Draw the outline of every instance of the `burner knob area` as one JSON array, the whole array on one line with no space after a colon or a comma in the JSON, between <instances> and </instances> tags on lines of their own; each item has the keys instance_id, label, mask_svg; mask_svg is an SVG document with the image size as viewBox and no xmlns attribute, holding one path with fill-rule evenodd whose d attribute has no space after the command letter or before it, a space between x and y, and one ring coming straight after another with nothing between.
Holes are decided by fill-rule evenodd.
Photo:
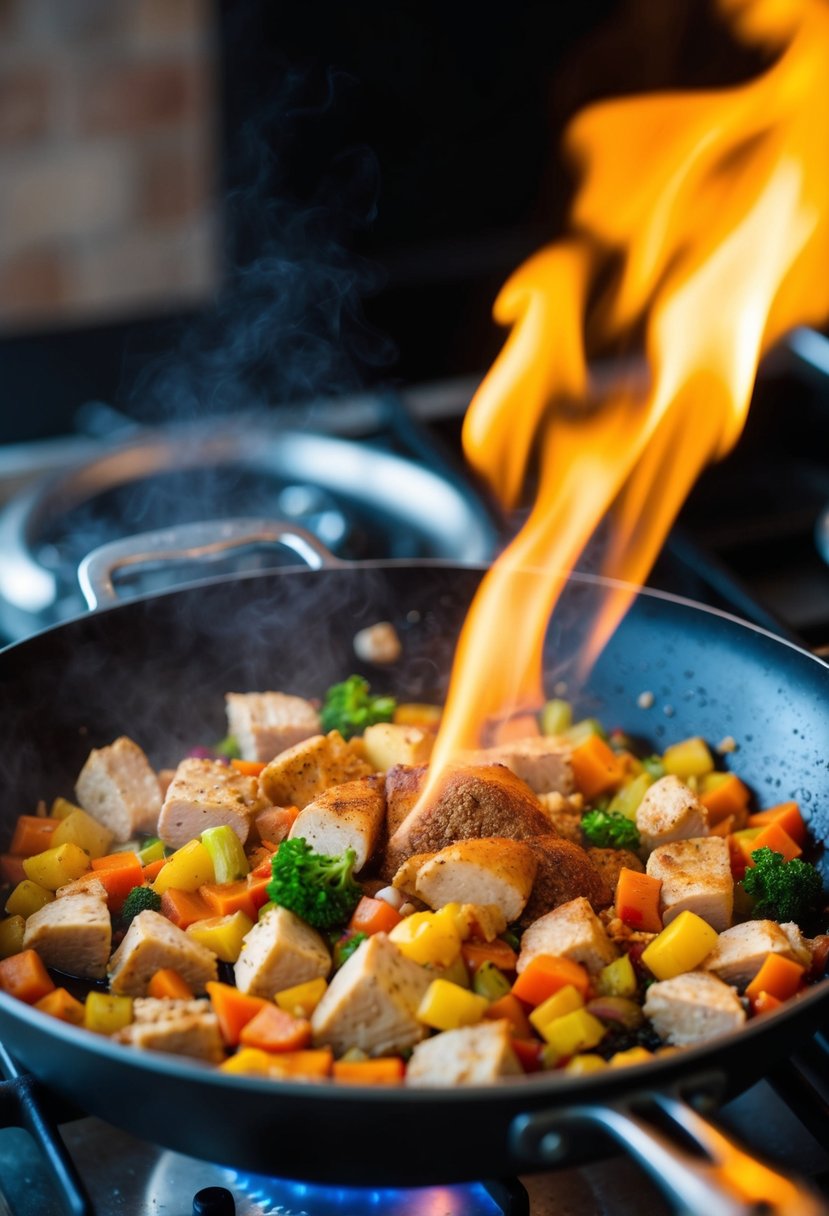
<instances>
[{"instance_id":1,"label":"burner knob area","mask_svg":"<svg viewBox=\"0 0 829 1216\"><path fill-rule=\"evenodd\" d=\"M234 1198L231 1192L225 1188L213 1186L202 1189L194 1195L192 1211L193 1216L236 1216L236 1206Z\"/></svg>"}]
</instances>

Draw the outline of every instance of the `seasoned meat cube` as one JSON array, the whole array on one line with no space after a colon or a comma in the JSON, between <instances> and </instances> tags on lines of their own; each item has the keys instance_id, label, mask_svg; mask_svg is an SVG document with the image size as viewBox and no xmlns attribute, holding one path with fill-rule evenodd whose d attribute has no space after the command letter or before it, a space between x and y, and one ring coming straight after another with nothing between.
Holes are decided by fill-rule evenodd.
<instances>
[{"instance_id":1,"label":"seasoned meat cube","mask_svg":"<svg viewBox=\"0 0 829 1216\"><path fill-rule=\"evenodd\" d=\"M281 990L318 977L326 977L331 969L331 958L325 942L319 933L286 908L276 907L267 912L245 936L241 952L234 968L236 985L242 992L270 999Z\"/></svg>"},{"instance_id":2,"label":"seasoned meat cube","mask_svg":"<svg viewBox=\"0 0 829 1216\"><path fill-rule=\"evenodd\" d=\"M520 974L537 955L551 955L565 957L581 964L593 975L617 957L617 951L586 898L579 897L554 909L534 922L524 933L521 940L521 949L516 968Z\"/></svg>"},{"instance_id":3,"label":"seasoned meat cube","mask_svg":"<svg viewBox=\"0 0 829 1216\"><path fill-rule=\"evenodd\" d=\"M547 834L525 841L537 857L538 869L530 898L520 919L522 924L528 925L554 908L583 896L597 910L611 902L612 895L603 878L584 849L569 841Z\"/></svg>"},{"instance_id":4,"label":"seasoned meat cube","mask_svg":"<svg viewBox=\"0 0 829 1216\"><path fill-rule=\"evenodd\" d=\"M268 762L283 751L308 738L320 734L320 715L310 702L300 697L279 692L228 693L225 698L229 733L237 740L242 757L248 760Z\"/></svg>"},{"instance_id":5,"label":"seasoned meat cube","mask_svg":"<svg viewBox=\"0 0 829 1216\"><path fill-rule=\"evenodd\" d=\"M437 854L431 852L414 854L401 865L393 877L392 884L395 888L414 899L417 899L416 884L420 867Z\"/></svg>"},{"instance_id":6,"label":"seasoned meat cube","mask_svg":"<svg viewBox=\"0 0 829 1216\"><path fill-rule=\"evenodd\" d=\"M385 781L387 835L392 837L408 815L414 808L423 789L428 768L425 763L414 767L396 765L387 771Z\"/></svg>"},{"instance_id":7,"label":"seasoned meat cube","mask_svg":"<svg viewBox=\"0 0 829 1216\"><path fill-rule=\"evenodd\" d=\"M793 922L780 923L780 927L786 935L790 943L795 961L808 968L812 965L812 952L798 925Z\"/></svg>"},{"instance_id":8,"label":"seasoned meat cube","mask_svg":"<svg viewBox=\"0 0 829 1216\"><path fill-rule=\"evenodd\" d=\"M217 979L217 959L213 951L193 939L163 916L151 910L145 910L134 918L122 942L110 959L109 970L111 991L117 994L145 996L150 979L159 969L168 968L176 970L196 994L204 993L206 982Z\"/></svg>"},{"instance_id":9,"label":"seasoned meat cube","mask_svg":"<svg viewBox=\"0 0 829 1216\"><path fill-rule=\"evenodd\" d=\"M126 842L137 832L155 832L161 805L161 795L158 779L141 748L127 737L122 736L106 747L92 750L78 777L75 788L78 801L81 807L111 830L117 842Z\"/></svg>"},{"instance_id":10,"label":"seasoned meat cube","mask_svg":"<svg viewBox=\"0 0 829 1216\"><path fill-rule=\"evenodd\" d=\"M415 766L427 762L431 753L435 737L433 733L422 730L415 726L390 723L377 723L366 728L363 735L363 746L366 760L378 771L386 772L397 765Z\"/></svg>"},{"instance_id":11,"label":"seasoned meat cube","mask_svg":"<svg viewBox=\"0 0 829 1216\"><path fill-rule=\"evenodd\" d=\"M660 845L677 840L708 836L708 812L689 788L675 776L669 775L656 781L645 793L636 811L636 825L639 830L643 848L649 851Z\"/></svg>"},{"instance_id":12,"label":"seasoned meat cube","mask_svg":"<svg viewBox=\"0 0 829 1216\"><path fill-rule=\"evenodd\" d=\"M95 871L90 871L58 888L55 897L60 898L81 893L93 895L107 903L108 899L107 890Z\"/></svg>"},{"instance_id":13,"label":"seasoned meat cube","mask_svg":"<svg viewBox=\"0 0 829 1216\"><path fill-rule=\"evenodd\" d=\"M701 964L703 969L714 973L726 983L741 987L751 982L770 953L776 953L794 961L799 961L783 926L772 920L756 920L735 925L720 933L713 949Z\"/></svg>"},{"instance_id":14,"label":"seasoned meat cube","mask_svg":"<svg viewBox=\"0 0 829 1216\"><path fill-rule=\"evenodd\" d=\"M212 1011L208 1002L195 1000L137 998L133 1005L133 1022L113 1036L118 1041L140 1049L151 1050L198 1058L218 1064L226 1057L216 1015Z\"/></svg>"},{"instance_id":15,"label":"seasoned meat cube","mask_svg":"<svg viewBox=\"0 0 829 1216\"><path fill-rule=\"evenodd\" d=\"M733 885L728 844L723 837L712 836L673 841L655 848L647 860L647 874L662 881L660 900L663 923L667 927L684 909L694 912L719 932L728 928L731 923L733 907Z\"/></svg>"},{"instance_id":16,"label":"seasoned meat cube","mask_svg":"<svg viewBox=\"0 0 829 1216\"><path fill-rule=\"evenodd\" d=\"M300 811L289 833L290 838L302 837L316 852L330 856L338 856L348 848L353 848L356 854L355 871L360 872L376 849L385 818L385 796L382 778L371 776L339 784L326 791Z\"/></svg>"},{"instance_id":17,"label":"seasoned meat cube","mask_svg":"<svg viewBox=\"0 0 829 1216\"><path fill-rule=\"evenodd\" d=\"M181 762L167 791L158 821L158 836L169 846L177 849L197 837L207 828L225 825L230 826L244 845L248 837L253 817L265 808L266 804L260 793L257 779L242 774L232 767L209 759L187 758Z\"/></svg>"},{"instance_id":18,"label":"seasoned meat cube","mask_svg":"<svg viewBox=\"0 0 829 1216\"><path fill-rule=\"evenodd\" d=\"M575 844L583 847L584 841L581 830L581 822L584 811L582 795L576 794L568 797L556 792L538 795L540 805L551 826L548 830Z\"/></svg>"},{"instance_id":19,"label":"seasoned meat cube","mask_svg":"<svg viewBox=\"0 0 829 1216\"><path fill-rule=\"evenodd\" d=\"M505 1076L522 1075L523 1070L512 1048L509 1022L502 1020L492 1020L454 1030L444 1031L422 1042L414 1048L406 1073L405 1084L414 1087L493 1084Z\"/></svg>"},{"instance_id":20,"label":"seasoned meat cube","mask_svg":"<svg viewBox=\"0 0 829 1216\"><path fill-rule=\"evenodd\" d=\"M464 762L476 765L491 764L503 764L538 794L557 793L568 795L575 789L571 757L572 747L560 738L549 736L531 736L473 752L463 756Z\"/></svg>"},{"instance_id":21,"label":"seasoned meat cube","mask_svg":"<svg viewBox=\"0 0 829 1216\"><path fill-rule=\"evenodd\" d=\"M375 1057L403 1051L423 1039L428 1030L415 1016L422 997L434 977L430 972L405 957L383 933L376 933L363 942L335 975L312 1015L311 1020L315 1045L330 1045L338 1056L351 1048L357 1048Z\"/></svg>"},{"instance_id":22,"label":"seasoned meat cube","mask_svg":"<svg viewBox=\"0 0 829 1216\"><path fill-rule=\"evenodd\" d=\"M99 979L105 976L111 948L111 922L104 891L101 886L102 895L91 892L78 892L65 895L47 904L26 919L23 943L24 949L34 948L46 965L71 975Z\"/></svg>"},{"instance_id":23,"label":"seasoned meat cube","mask_svg":"<svg viewBox=\"0 0 829 1216\"><path fill-rule=\"evenodd\" d=\"M746 1021L746 1014L734 989L711 974L696 971L682 974L671 979L654 983L648 989L643 1009L660 1038L674 1046L687 1046L706 1041L738 1028Z\"/></svg>"},{"instance_id":24,"label":"seasoned meat cube","mask_svg":"<svg viewBox=\"0 0 829 1216\"><path fill-rule=\"evenodd\" d=\"M492 904L500 908L507 922L515 921L522 912L531 891L538 864L533 851L526 843L504 838L474 838L459 841L442 849L419 866L415 887L416 894L434 910L450 902Z\"/></svg>"},{"instance_id":25,"label":"seasoned meat cube","mask_svg":"<svg viewBox=\"0 0 829 1216\"><path fill-rule=\"evenodd\" d=\"M416 852L436 851L461 839L499 836L519 840L550 832L550 828L534 794L527 785L503 765L452 767L443 777L428 805L419 806L397 829L389 841L385 866L392 875L407 857Z\"/></svg>"},{"instance_id":26,"label":"seasoned meat cube","mask_svg":"<svg viewBox=\"0 0 829 1216\"><path fill-rule=\"evenodd\" d=\"M301 810L332 786L370 775L371 767L359 754L358 750L345 742L337 730L324 735L316 735L285 750L270 762L259 777L262 793L275 804L282 806L296 806Z\"/></svg>"},{"instance_id":27,"label":"seasoned meat cube","mask_svg":"<svg viewBox=\"0 0 829 1216\"><path fill-rule=\"evenodd\" d=\"M638 856L629 850L623 849L590 847L585 850L589 859L603 879L612 899L617 885L620 871L624 868L633 870L637 872L644 872L645 868Z\"/></svg>"}]
</instances>

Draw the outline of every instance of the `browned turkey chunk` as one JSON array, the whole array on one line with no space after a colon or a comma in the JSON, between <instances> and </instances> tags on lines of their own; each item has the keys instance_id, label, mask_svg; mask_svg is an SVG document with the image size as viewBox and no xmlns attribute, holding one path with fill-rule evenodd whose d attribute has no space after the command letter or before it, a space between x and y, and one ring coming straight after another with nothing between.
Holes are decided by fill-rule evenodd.
<instances>
[{"instance_id":1,"label":"browned turkey chunk","mask_svg":"<svg viewBox=\"0 0 829 1216\"><path fill-rule=\"evenodd\" d=\"M612 848L587 847L586 852L591 863L603 879L611 897L615 892L620 872L624 868L639 872L644 872L645 868L638 856L629 850Z\"/></svg>"},{"instance_id":2,"label":"browned turkey chunk","mask_svg":"<svg viewBox=\"0 0 829 1216\"><path fill-rule=\"evenodd\" d=\"M150 979L159 969L170 968L177 971L195 993L204 994L206 982L217 979L217 958L213 952L174 925L165 917L151 910L145 910L134 918L122 942L109 961L110 990L117 994L145 996Z\"/></svg>"},{"instance_id":3,"label":"browned turkey chunk","mask_svg":"<svg viewBox=\"0 0 829 1216\"><path fill-rule=\"evenodd\" d=\"M208 1002L193 1000L138 998L133 1002L133 1021L112 1037L118 1041L140 1049L151 1050L187 1056L219 1064L226 1056L217 1018Z\"/></svg>"},{"instance_id":4,"label":"browned turkey chunk","mask_svg":"<svg viewBox=\"0 0 829 1216\"><path fill-rule=\"evenodd\" d=\"M495 905L501 910L508 923L518 919L530 895L538 864L534 852L526 843L505 838L473 838L456 841L424 861L418 869L415 884L415 894L432 908L437 909L450 902Z\"/></svg>"},{"instance_id":5,"label":"browned turkey chunk","mask_svg":"<svg viewBox=\"0 0 829 1216\"><path fill-rule=\"evenodd\" d=\"M327 976L331 968L331 958L325 942L319 933L286 908L276 907L269 910L245 936L240 954L234 968L236 985L242 992L270 999L281 990L312 979Z\"/></svg>"},{"instance_id":6,"label":"browned turkey chunk","mask_svg":"<svg viewBox=\"0 0 829 1216\"><path fill-rule=\"evenodd\" d=\"M229 733L236 739L243 759L268 762L283 751L308 738L320 733L320 714L310 702L301 697L280 692L227 693L225 698Z\"/></svg>"},{"instance_id":7,"label":"browned turkey chunk","mask_svg":"<svg viewBox=\"0 0 829 1216\"><path fill-rule=\"evenodd\" d=\"M396 765L387 771L385 779L386 809L386 824L388 837L392 837L408 815L414 808L423 789L428 769L426 763L413 767L402 765Z\"/></svg>"},{"instance_id":8,"label":"browned turkey chunk","mask_svg":"<svg viewBox=\"0 0 829 1216\"><path fill-rule=\"evenodd\" d=\"M263 794L277 806L295 806L302 809L325 792L329 787L370 775L372 771L371 766L360 756L358 748L345 742L337 730L324 735L316 735L284 751L270 762L260 775L260 784Z\"/></svg>"},{"instance_id":9,"label":"browned turkey chunk","mask_svg":"<svg viewBox=\"0 0 829 1216\"><path fill-rule=\"evenodd\" d=\"M78 777L75 788L78 801L82 808L110 829L118 842L125 842L138 832L155 832L161 805L161 794L158 779L141 748L127 737L122 736L106 747L92 750Z\"/></svg>"},{"instance_id":10,"label":"browned turkey chunk","mask_svg":"<svg viewBox=\"0 0 829 1216\"><path fill-rule=\"evenodd\" d=\"M568 796L574 789L573 769L571 760L572 746L558 738L540 735L524 738L473 752L463 757L465 763L476 764L503 764L538 794L558 793Z\"/></svg>"},{"instance_id":11,"label":"browned turkey chunk","mask_svg":"<svg viewBox=\"0 0 829 1216\"><path fill-rule=\"evenodd\" d=\"M727 840L718 836L708 836L674 841L655 848L648 858L647 873L662 883L659 903L665 927L684 911L690 911L699 916L719 932L728 928L732 919L734 887Z\"/></svg>"},{"instance_id":12,"label":"browned turkey chunk","mask_svg":"<svg viewBox=\"0 0 829 1216\"><path fill-rule=\"evenodd\" d=\"M503 1077L523 1075L523 1070L512 1048L509 1022L502 1020L494 1020L443 1032L419 1044L414 1048L406 1073L406 1085L414 1087L493 1084Z\"/></svg>"},{"instance_id":13,"label":"browned turkey chunk","mask_svg":"<svg viewBox=\"0 0 829 1216\"><path fill-rule=\"evenodd\" d=\"M778 954L794 961L798 961L789 937L781 925L771 920L756 920L735 925L720 932L715 946L702 963L703 969L714 973L725 982L741 987L750 983L770 953Z\"/></svg>"},{"instance_id":14,"label":"browned turkey chunk","mask_svg":"<svg viewBox=\"0 0 829 1216\"><path fill-rule=\"evenodd\" d=\"M740 1027L746 1021L746 1014L734 989L711 974L697 971L682 974L671 979L652 984L648 989L643 1009L661 1038L672 1045L680 1047L707 1041Z\"/></svg>"},{"instance_id":15,"label":"browned turkey chunk","mask_svg":"<svg viewBox=\"0 0 829 1216\"><path fill-rule=\"evenodd\" d=\"M105 976L111 948L111 922L104 891L102 887L99 893L81 891L64 895L31 914L26 920L23 943L24 949L34 948L45 964L67 974L99 980Z\"/></svg>"},{"instance_id":16,"label":"browned turkey chunk","mask_svg":"<svg viewBox=\"0 0 829 1216\"><path fill-rule=\"evenodd\" d=\"M318 853L329 856L339 856L349 848L355 850L356 858L354 868L357 873L361 870L375 851L385 819L385 798L383 781L381 777L369 776L334 786L323 793L299 813L289 833L290 838L303 837L309 846Z\"/></svg>"},{"instance_id":17,"label":"browned turkey chunk","mask_svg":"<svg viewBox=\"0 0 829 1216\"><path fill-rule=\"evenodd\" d=\"M674 775L668 775L659 779L647 789L636 811L636 825L639 831L642 847L647 851L676 840L708 836L708 812L693 792Z\"/></svg>"},{"instance_id":18,"label":"browned turkey chunk","mask_svg":"<svg viewBox=\"0 0 829 1216\"><path fill-rule=\"evenodd\" d=\"M268 805L260 793L258 779L242 774L232 767L210 759L188 758L180 763L168 788L158 821L157 835L169 846L178 848L199 837L206 829L219 826L230 826L243 844L247 841L253 817Z\"/></svg>"},{"instance_id":19,"label":"browned turkey chunk","mask_svg":"<svg viewBox=\"0 0 829 1216\"><path fill-rule=\"evenodd\" d=\"M552 955L565 957L581 964L594 976L617 957L617 950L608 937L604 927L585 898L580 897L558 907L535 921L523 934L516 970L520 974L537 955Z\"/></svg>"},{"instance_id":20,"label":"browned turkey chunk","mask_svg":"<svg viewBox=\"0 0 829 1216\"><path fill-rule=\"evenodd\" d=\"M520 919L522 924L528 925L551 910L578 897L584 897L596 909L604 907L611 901L612 895L605 881L583 848L549 833L539 837L527 839L526 843L535 854L537 862L537 872L530 897Z\"/></svg>"}]
</instances>

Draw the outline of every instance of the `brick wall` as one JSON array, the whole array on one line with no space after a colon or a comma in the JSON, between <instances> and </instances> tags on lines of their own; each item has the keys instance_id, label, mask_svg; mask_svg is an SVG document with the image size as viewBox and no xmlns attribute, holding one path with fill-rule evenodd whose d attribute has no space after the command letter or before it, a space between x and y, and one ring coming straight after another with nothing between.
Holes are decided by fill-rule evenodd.
<instances>
[{"instance_id":1,"label":"brick wall","mask_svg":"<svg viewBox=\"0 0 829 1216\"><path fill-rule=\"evenodd\" d=\"M210 0L0 0L0 328L5 332L159 311L208 297L216 275L215 161L216 88L213 5Z\"/></svg>"}]
</instances>

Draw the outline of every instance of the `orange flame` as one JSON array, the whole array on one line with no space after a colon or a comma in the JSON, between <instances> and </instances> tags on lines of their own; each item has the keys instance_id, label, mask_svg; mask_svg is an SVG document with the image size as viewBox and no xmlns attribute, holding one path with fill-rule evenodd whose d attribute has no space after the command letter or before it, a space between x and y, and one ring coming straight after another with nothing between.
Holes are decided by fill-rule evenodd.
<instances>
[{"instance_id":1,"label":"orange flame","mask_svg":"<svg viewBox=\"0 0 829 1216\"><path fill-rule=\"evenodd\" d=\"M466 414L463 439L467 456L508 508L518 503L531 457L537 453L539 486L531 515L484 579L462 632L432 769L435 778L456 752L478 745L486 719L536 709L544 699L541 645L566 576L601 520L609 514L611 533L601 572L631 584L643 583L690 488L705 464L728 453L743 429L759 359L794 324L819 322L829 314L829 176L824 164L829 139L829 6L826 0L720 0L720 8L738 34L778 52L771 69L743 86L723 90L638 97L594 105L576 118L567 136L583 173L573 210L571 236L531 257L509 280L496 300L494 316L512 332ZM623 344L643 333L648 383L615 383L597 399L588 369L585 331L588 320L604 343ZM593 662L622 617L634 593L618 587L606 595L584 661ZM520 571L533 568L532 594ZM612 289L598 289L618 267Z\"/></svg>"}]
</instances>

